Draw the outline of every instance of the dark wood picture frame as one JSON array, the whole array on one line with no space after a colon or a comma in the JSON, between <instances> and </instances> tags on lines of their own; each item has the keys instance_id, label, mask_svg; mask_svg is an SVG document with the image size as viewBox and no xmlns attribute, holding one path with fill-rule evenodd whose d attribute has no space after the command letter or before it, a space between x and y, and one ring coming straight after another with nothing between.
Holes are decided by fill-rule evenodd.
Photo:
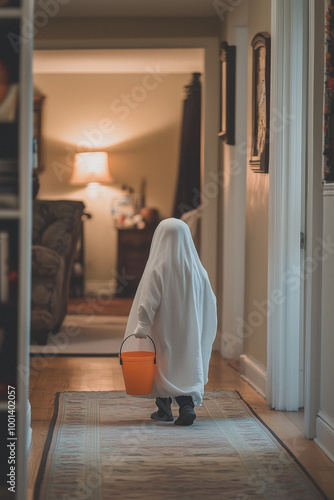
<instances>
[{"instance_id":1,"label":"dark wood picture frame","mask_svg":"<svg viewBox=\"0 0 334 500\"><path fill-rule=\"evenodd\" d=\"M324 146L323 150L324 158L324 166L323 179L325 183L334 183L334 0L329 0L326 13L326 22L325 29L327 50L325 60L326 58L325 70L326 68L324 111Z\"/></svg>"},{"instance_id":2,"label":"dark wood picture frame","mask_svg":"<svg viewBox=\"0 0 334 500\"><path fill-rule=\"evenodd\" d=\"M229 145L235 145L235 94L236 72L236 46L229 46L227 42L221 42L220 64L221 86L220 111L220 128L219 137Z\"/></svg>"},{"instance_id":3,"label":"dark wood picture frame","mask_svg":"<svg viewBox=\"0 0 334 500\"><path fill-rule=\"evenodd\" d=\"M34 158L34 171L38 173L44 170L43 157L42 150L43 152L42 143L42 112L43 104L45 96L37 94L39 95L34 95L33 104L33 136Z\"/></svg>"},{"instance_id":4,"label":"dark wood picture frame","mask_svg":"<svg viewBox=\"0 0 334 500\"><path fill-rule=\"evenodd\" d=\"M270 61L271 43L270 34L266 32L260 32L255 35L251 43L253 50L252 100L252 138L250 163L250 167L254 172L261 173L268 173L269 167L270 122Z\"/></svg>"}]
</instances>

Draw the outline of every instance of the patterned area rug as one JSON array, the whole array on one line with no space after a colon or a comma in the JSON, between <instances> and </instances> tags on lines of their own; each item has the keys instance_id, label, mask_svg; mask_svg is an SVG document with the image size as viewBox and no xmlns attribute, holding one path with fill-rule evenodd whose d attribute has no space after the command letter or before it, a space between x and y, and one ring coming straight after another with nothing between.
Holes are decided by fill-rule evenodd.
<instances>
[{"instance_id":1,"label":"patterned area rug","mask_svg":"<svg viewBox=\"0 0 334 500\"><path fill-rule=\"evenodd\" d=\"M217 391L207 391L202 407L196 407L197 419L191 427L180 427L173 424L153 421L149 417L155 406L153 400L128 396L123 392L70 392L57 394L55 409L35 486L34 500L65 500L82 498L91 500L128 499L215 499L258 500L263 499L310 500L326 498L292 455L263 423L237 392ZM172 411L177 415L176 406Z\"/></svg>"}]
</instances>

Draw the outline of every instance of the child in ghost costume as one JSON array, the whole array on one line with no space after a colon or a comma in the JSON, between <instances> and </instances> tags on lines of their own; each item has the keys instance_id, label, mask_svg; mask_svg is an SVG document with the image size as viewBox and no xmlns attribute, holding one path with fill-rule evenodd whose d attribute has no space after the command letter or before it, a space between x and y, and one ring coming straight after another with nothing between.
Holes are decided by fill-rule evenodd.
<instances>
[{"instance_id":1,"label":"child in ghost costume","mask_svg":"<svg viewBox=\"0 0 334 500\"><path fill-rule=\"evenodd\" d=\"M156 398L158 410L150 416L154 419L164 421L174 421L171 408L172 397L179 404L179 416L174 424L181 425L191 425L196 417L194 406L201 406L204 392L204 386L208 381L208 371L213 342L216 334L217 323L216 299L211 287L207 274L200 261L188 225L180 219L168 218L159 223L153 236L149 257L132 305L124 338L134 333L135 337L130 337L128 350L141 350L141 340L150 334L156 344L157 360L155 368L152 393L148 397Z\"/></svg>"}]
</instances>

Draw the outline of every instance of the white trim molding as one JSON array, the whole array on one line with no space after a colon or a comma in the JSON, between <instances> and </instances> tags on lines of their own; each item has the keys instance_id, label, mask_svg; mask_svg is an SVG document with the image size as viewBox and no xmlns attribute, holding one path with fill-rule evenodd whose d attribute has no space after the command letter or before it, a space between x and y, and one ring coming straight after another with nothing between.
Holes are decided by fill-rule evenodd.
<instances>
[{"instance_id":1,"label":"white trim molding","mask_svg":"<svg viewBox=\"0 0 334 500\"><path fill-rule=\"evenodd\" d=\"M316 422L316 436L317 436L314 440L317 444L334 463L334 419L327 415L324 411L320 410L317 417Z\"/></svg>"},{"instance_id":2,"label":"white trim molding","mask_svg":"<svg viewBox=\"0 0 334 500\"><path fill-rule=\"evenodd\" d=\"M324 74L325 70L324 63L324 26L325 22L324 3L313 0L309 0L309 74L307 79L308 83L308 121L307 126L308 130L307 151L307 183L306 240L305 261L312 260L315 251L319 244L319 238L323 239L323 198L321 181L323 169L319 163L323 158L323 122ZM321 322L322 300L321 296L322 284L322 265L319 261L317 268L306 277L305 284L305 397L304 403L305 435L308 439L313 439L316 434L316 420L320 404L321 339L322 327Z\"/></svg>"},{"instance_id":3,"label":"white trim molding","mask_svg":"<svg viewBox=\"0 0 334 500\"><path fill-rule=\"evenodd\" d=\"M266 398L267 384L267 372L265 368L259 363L248 355L244 354L240 356L240 370L241 378L245 381L259 393L262 397Z\"/></svg>"},{"instance_id":4,"label":"white trim molding","mask_svg":"<svg viewBox=\"0 0 334 500\"><path fill-rule=\"evenodd\" d=\"M323 186L323 196L334 196L334 183L324 183Z\"/></svg>"},{"instance_id":5,"label":"white trim molding","mask_svg":"<svg viewBox=\"0 0 334 500\"><path fill-rule=\"evenodd\" d=\"M271 98L269 188L269 235L268 268L268 297L274 305L267 321L268 343L268 372L267 399L271 409L297 411L301 402L302 359L303 353L302 338L302 286L299 271L301 267L300 235L303 223L303 173L305 164L306 132L306 89L305 84L307 73L306 49L308 5L302 0L272 0Z\"/></svg>"}]
</instances>

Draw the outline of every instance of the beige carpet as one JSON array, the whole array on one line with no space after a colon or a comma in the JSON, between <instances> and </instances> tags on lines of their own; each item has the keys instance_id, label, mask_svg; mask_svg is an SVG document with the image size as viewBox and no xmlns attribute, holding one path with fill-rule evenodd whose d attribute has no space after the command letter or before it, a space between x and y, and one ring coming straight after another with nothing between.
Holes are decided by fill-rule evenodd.
<instances>
[{"instance_id":1,"label":"beige carpet","mask_svg":"<svg viewBox=\"0 0 334 500\"><path fill-rule=\"evenodd\" d=\"M67 315L58 333L48 335L46 345L30 345L30 356L113 356L118 355L126 327L127 321L127 316L104 316L74 315Z\"/></svg>"},{"instance_id":2,"label":"beige carpet","mask_svg":"<svg viewBox=\"0 0 334 500\"><path fill-rule=\"evenodd\" d=\"M70 392L57 394L55 410L35 486L34 500L83 499L89 500L130 499L181 499L202 500L209 499L262 500L312 500L325 498L285 446L277 440L236 392L220 391L207 391L201 408L196 408L197 418L191 427L182 427L151 420L149 416L154 408L154 400L130 397L123 392Z\"/></svg>"}]
</instances>

